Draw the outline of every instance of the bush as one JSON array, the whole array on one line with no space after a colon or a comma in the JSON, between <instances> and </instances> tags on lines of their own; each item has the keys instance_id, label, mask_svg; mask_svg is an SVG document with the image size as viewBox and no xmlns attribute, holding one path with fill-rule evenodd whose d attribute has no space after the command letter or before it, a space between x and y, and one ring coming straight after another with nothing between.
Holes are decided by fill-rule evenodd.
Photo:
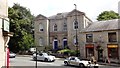
<instances>
[{"instance_id":1,"label":"bush","mask_svg":"<svg viewBox=\"0 0 120 68\"><path fill-rule=\"evenodd\" d=\"M57 51L60 55L61 54L69 56L76 56L77 52L78 51L68 49L65 49ZM79 50L78 53L80 53Z\"/></svg>"}]
</instances>

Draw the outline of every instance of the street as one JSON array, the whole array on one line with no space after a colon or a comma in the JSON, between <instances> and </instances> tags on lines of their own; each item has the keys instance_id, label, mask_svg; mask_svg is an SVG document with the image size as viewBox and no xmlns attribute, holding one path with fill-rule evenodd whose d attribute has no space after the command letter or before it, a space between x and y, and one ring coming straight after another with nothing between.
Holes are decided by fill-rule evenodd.
<instances>
[{"instance_id":1,"label":"street","mask_svg":"<svg viewBox=\"0 0 120 68\"><path fill-rule=\"evenodd\" d=\"M10 58L10 68L36 68L36 61L33 61L31 56L24 56L26 57L21 56L17 56L14 58ZM57 68L55 67L60 68L75 68L75 66L64 66L63 59L56 58L56 61L54 62L47 62L37 61L37 68ZM120 68L120 67L116 67L107 65L100 65L99 68Z\"/></svg>"}]
</instances>

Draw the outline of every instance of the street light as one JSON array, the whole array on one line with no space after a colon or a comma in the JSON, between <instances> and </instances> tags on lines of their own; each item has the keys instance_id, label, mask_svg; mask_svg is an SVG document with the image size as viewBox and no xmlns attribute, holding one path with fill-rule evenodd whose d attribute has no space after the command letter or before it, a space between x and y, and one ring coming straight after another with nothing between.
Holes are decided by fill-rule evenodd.
<instances>
[{"instance_id":1,"label":"street light","mask_svg":"<svg viewBox=\"0 0 120 68\"><path fill-rule=\"evenodd\" d=\"M78 27L77 16L77 12L75 12L75 23L76 35L76 55L78 58L78 40L77 31ZM78 5L74 4L75 8L75 11L77 11L77 6Z\"/></svg>"},{"instance_id":2,"label":"street light","mask_svg":"<svg viewBox=\"0 0 120 68\"><path fill-rule=\"evenodd\" d=\"M37 44L36 47L36 64L35 68L37 68Z\"/></svg>"}]
</instances>

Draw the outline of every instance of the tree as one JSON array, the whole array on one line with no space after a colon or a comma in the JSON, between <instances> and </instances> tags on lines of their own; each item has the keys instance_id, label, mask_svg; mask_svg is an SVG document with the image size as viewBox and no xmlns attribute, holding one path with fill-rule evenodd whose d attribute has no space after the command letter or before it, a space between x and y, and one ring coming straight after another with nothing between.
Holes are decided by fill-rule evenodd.
<instances>
[{"instance_id":1,"label":"tree","mask_svg":"<svg viewBox=\"0 0 120 68\"><path fill-rule=\"evenodd\" d=\"M16 52L28 50L30 47L30 46L34 45L33 32L32 34L33 25L32 27L33 23L34 16L31 14L30 10L26 9L25 7L21 6L18 4L14 4L13 7L10 8L9 6L8 11L8 16L10 20L10 32L13 32L14 33L13 38L12 36L9 42L9 47L11 51Z\"/></svg>"},{"instance_id":2,"label":"tree","mask_svg":"<svg viewBox=\"0 0 120 68\"><path fill-rule=\"evenodd\" d=\"M119 14L113 11L104 11L100 14L99 15L97 19L99 21L105 20L118 19L120 18Z\"/></svg>"}]
</instances>

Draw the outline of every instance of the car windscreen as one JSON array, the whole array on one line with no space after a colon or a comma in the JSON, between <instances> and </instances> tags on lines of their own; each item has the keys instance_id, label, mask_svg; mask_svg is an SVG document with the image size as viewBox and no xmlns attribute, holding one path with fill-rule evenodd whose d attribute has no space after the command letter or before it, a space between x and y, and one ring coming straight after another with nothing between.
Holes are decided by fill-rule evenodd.
<instances>
[{"instance_id":1,"label":"car windscreen","mask_svg":"<svg viewBox=\"0 0 120 68\"><path fill-rule=\"evenodd\" d=\"M46 53L41 53L45 56L48 56L48 54Z\"/></svg>"}]
</instances>

